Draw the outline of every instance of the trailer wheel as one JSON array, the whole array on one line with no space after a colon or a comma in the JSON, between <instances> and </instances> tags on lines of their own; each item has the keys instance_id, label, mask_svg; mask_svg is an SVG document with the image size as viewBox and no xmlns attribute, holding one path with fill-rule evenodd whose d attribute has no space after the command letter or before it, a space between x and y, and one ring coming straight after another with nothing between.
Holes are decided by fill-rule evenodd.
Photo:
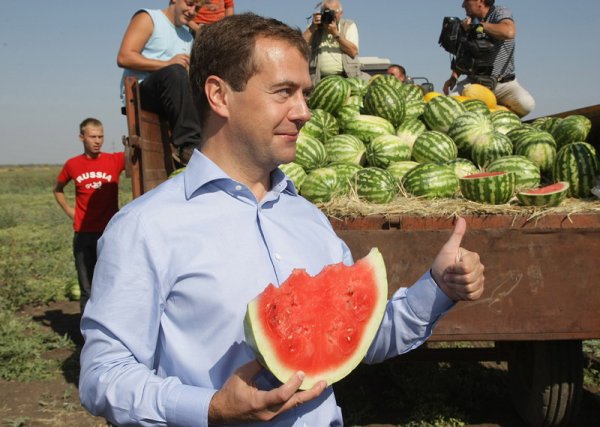
<instances>
[{"instance_id":1,"label":"trailer wheel","mask_svg":"<svg viewBox=\"0 0 600 427\"><path fill-rule=\"evenodd\" d=\"M508 369L512 401L521 418L530 426L541 427L561 427L570 425L575 420L582 396L583 370L583 362L582 343L579 339L570 341L535 341L513 342L509 345Z\"/></svg>"}]
</instances>

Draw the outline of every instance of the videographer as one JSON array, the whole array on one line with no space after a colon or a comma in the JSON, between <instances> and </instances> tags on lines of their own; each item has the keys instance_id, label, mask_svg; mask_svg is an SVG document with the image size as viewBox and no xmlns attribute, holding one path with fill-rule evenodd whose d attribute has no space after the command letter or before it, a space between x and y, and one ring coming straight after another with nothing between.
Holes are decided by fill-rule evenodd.
<instances>
[{"instance_id":1,"label":"videographer","mask_svg":"<svg viewBox=\"0 0 600 427\"><path fill-rule=\"evenodd\" d=\"M323 77L330 75L341 75L347 77L363 76L357 56L359 51L359 39L357 25L352 20L342 19L343 9L340 0L324 0L321 5L321 11L313 14L311 25L304 31L303 36L311 47L310 68L311 78L315 84Z\"/></svg>"},{"instance_id":2,"label":"videographer","mask_svg":"<svg viewBox=\"0 0 600 427\"><path fill-rule=\"evenodd\" d=\"M491 48L479 57L470 58L469 49L463 49L453 62L453 70L450 78L445 82L443 90L446 95L452 90L456 93L461 93L465 85L471 83L483 84L493 90L499 104L504 105L521 117L526 116L535 108L535 101L531 94L519 84L516 78L514 60L516 26L510 9L503 6L494 6L495 0L464 0L462 4L467 16L462 23L463 28L470 38L475 38L488 41ZM465 74L466 78L457 83L460 74ZM465 67L466 62L473 66Z\"/></svg>"}]
</instances>

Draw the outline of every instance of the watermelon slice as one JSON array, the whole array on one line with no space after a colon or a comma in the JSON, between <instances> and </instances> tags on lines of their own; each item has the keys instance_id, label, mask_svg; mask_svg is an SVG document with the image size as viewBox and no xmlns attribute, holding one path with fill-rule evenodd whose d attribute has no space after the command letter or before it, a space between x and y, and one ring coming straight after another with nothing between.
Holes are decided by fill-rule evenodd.
<instances>
[{"instance_id":1,"label":"watermelon slice","mask_svg":"<svg viewBox=\"0 0 600 427\"><path fill-rule=\"evenodd\" d=\"M325 380L330 385L348 375L363 359L380 325L387 303L387 279L385 265L381 254L377 248L373 248L366 257L359 260L351 267L340 263L327 266L316 276L310 276L302 269L295 269L286 281L278 288L271 284L248 305L244 324L247 341L257 355L258 360L282 382L286 382L296 371L304 371L305 377L300 389L309 389L320 380Z\"/></svg>"},{"instance_id":2,"label":"watermelon slice","mask_svg":"<svg viewBox=\"0 0 600 427\"><path fill-rule=\"evenodd\" d=\"M570 184L567 182L559 182L539 188L518 192L517 197L521 204L528 206L540 206L551 207L558 206L566 197Z\"/></svg>"},{"instance_id":3,"label":"watermelon slice","mask_svg":"<svg viewBox=\"0 0 600 427\"><path fill-rule=\"evenodd\" d=\"M469 200L481 203L494 204L494 205L507 203L514 194L516 182L516 177L514 172L485 172L463 176L465 177L459 179L459 183L462 195Z\"/></svg>"}]
</instances>

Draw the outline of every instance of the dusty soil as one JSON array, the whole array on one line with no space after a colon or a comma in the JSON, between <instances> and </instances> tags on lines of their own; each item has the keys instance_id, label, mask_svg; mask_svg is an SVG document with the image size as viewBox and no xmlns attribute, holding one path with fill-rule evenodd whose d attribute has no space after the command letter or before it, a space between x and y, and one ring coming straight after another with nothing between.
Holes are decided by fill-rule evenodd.
<instances>
[{"instance_id":1,"label":"dusty soil","mask_svg":"<svg viewBox=\"0 0 600 427\"><path fill-rule=\"evenodd\" d=\"M44 307L30 308L22 314L61 335L66 335L77 345L75 351L52 351L44 356L61 361L63 374L51 381L25 383L0 381L0 424L11 426L107 426L106 420L91 416L80 406L77 389L79 348L82 342L78 327L79 319L79 307L77 302L61 302ZM406 390L393 376L400 372L391 361L381 366L361 366L351 375L335 386L338 400L344 412L348 425L359 425L375 427L391 427L407 422L405 410L399 402L410 393L423 393L423 399L435 399L435 385L425 384L423 389ZM469 426L506 427L519 427L524 426L512 407L508 393L492 391L493 395L484 394L465 404L464 408L472 422ZM586 389L576 427L590 427L600 425L600 390ZM481 364L481 381L503 382L503 365L491 366ZM442 377L450 373L438 372L436 378L427 377L424 381L441 383L455 380Z\"/></svg>"}]
</instances>

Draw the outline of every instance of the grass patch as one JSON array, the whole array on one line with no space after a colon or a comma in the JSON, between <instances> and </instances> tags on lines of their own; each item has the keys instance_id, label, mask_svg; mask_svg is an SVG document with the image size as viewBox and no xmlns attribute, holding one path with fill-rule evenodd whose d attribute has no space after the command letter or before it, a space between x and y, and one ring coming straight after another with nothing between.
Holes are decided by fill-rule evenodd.
<instances>
[{"instance_id":1,"label":"grass patch","mask_svg":"<svg viewBox=\"0 0 600 427\"><path fill-rule=\"evenodd\" d=\"M60 370L59 362L52 360L47 360L42 357L45 352L54 349L72 349L73 345L69 339L42 330L38 325L20 318L13 313L5 310L0 310L0 378L10 381L48 380L54 377Z\"/></svg>"}]
</instances>

